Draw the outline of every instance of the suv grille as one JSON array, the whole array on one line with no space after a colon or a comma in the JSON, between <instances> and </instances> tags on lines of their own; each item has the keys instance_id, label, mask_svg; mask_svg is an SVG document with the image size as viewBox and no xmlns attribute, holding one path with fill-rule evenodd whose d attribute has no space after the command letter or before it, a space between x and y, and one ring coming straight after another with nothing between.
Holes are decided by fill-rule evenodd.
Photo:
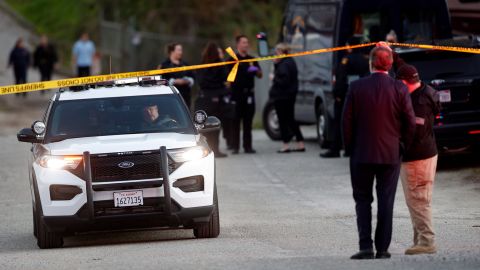
<instances>
[{"instance_id":1,"label":"suv grille","mask_svg":"<svg viewBox=\"0 0 480 270\"><path fill-rule=\"evenodd\" d=\"M135 153L127 155L101 155L91 156L92 182L98 182L122 181L161 178L163 178L163 173L160 166L161 159L159 152L149 152L147 153ZM176 169L176 165L173 161L169 159L169 173L172 173Z\"/></svg>"}]
</instances>

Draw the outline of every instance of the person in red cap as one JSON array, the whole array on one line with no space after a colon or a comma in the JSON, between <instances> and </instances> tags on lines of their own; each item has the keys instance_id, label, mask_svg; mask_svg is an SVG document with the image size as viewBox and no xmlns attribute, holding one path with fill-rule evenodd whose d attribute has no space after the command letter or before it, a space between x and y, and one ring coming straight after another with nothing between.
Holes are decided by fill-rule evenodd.
<instances>
[{"instance_id":1,"label":"person in red cap","mask_svg":"<svg viewBox=\"0 0 480 270\"><path fill-rule=\"evenodd\" d=\"M407 255L436 253L436 248L434 242L434 238L435 234L433 230L431 205L433 186L435 176L438 154L433 129L433 125L435 117L440 111L439 97L437 91L432 88L421 81L417 70L414 66L406 64L398 69L396 78L404 83L409 90L416 119L416 124L415 135L411 145L404 154L400 174L405 197L413 225L414 234L413 241L413 246L404 251Z\"/></svg>"}]
</instances>

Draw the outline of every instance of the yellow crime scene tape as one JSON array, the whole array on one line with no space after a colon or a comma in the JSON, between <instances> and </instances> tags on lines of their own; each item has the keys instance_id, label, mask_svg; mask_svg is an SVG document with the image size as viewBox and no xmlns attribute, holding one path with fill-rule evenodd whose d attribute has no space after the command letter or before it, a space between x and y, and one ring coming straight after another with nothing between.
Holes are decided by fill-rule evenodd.
<instances>
[{"instance_id":1,"label":"yellow crime scene tape","mask_svg":"<svg viewBox=\"0 0 480 270\"><path fill-rule=\"evenodd\" d=\"M181 67L131 72L102 75L47 81L22 84L2 86L0 86L0 95L4 95L17 93L38 91L43 90L81 85L93 84L103 82L135 77L150 76L159 75L184 71L195 70L228 65L234 65L228 76L227 81L232 82L235 80L239 64L243 63L264 61L268 61L285 58L305 56L318 54L373 46L378 43L367 43L357 45L318 49L293 53L248 59L239 60L231 47L227 48L226 52L234 59L231 61L194 65ZM392 43L385 43L390 46L399 46L423 49L448 51L480 54L480 49L472 48L418 44Z\"/></svg>"}]
</instances>

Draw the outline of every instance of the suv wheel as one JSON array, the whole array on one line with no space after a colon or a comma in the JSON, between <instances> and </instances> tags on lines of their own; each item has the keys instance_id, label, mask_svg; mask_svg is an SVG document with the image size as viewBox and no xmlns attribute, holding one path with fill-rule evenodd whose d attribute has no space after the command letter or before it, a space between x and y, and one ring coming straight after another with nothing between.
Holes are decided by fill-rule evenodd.
<instances>
[{"instance_id":1,"label":"suv wheel","mask_svg":"<svg viewBox=\"0 0 480 270\"><path fill-rule=\"evenodd\" d=\"M36 238L38 235L38 226L36 216L36 212L34 207L32 205L32 213L33 221L32 219L33 223L33 233Z\"/></svg>"},{"instance_id":2,"label":"suv wheel","mask_svg":"<svg viewBox=\"0 0 480 270\"><path fill-rule=\"evenodd\" d=\"M325 137L324 130L325 132L326 121L324 113L323 105L321 104L320 103L317 107L316 112L316 124L317 140L320 147L324 147L325 141Z\"/></svg>"},{"instance_id":3,"label":"suv wheel","mask_svg":"<svg viewBox=\"0 0 480 270\"><path fill-rule=\"evenodd\" d=\"M278 118L273 102L268 102L265 107L263 113L263 125L265 130L267 134L272 140L276 141L281 139L280 129L279 124Z\"/></svg>"},{"instance_id":4,"label":"suv wheel","mask_svg":"<svg viewBox=\"0 0 480 270\"><path fill-rule=\"evenodd\" d=\"M214 192L214 196L213 200L214 204L214 209L209 222L207 224L203 224L194 229L194 236L197 238L215 238L219 236L220 230L219 214L218 205L218 201L216 187L215 185Z\"/></svg>"},{"instance_id":5,"label":"suv wheel","mask_svg":"<svg viewBox=\"0 0 480 270\"><path fill-rule=\"evenodd\" d=\"M59 248L63 246L63 237L61 233L55 232L50 232L46 226L43 222L42 223L38 214L38 212L35 218L37 225L37 244L39 248L44 249L55 248Z\"/></svg>"},{"instance_id":6,"label":"suv wheel","mask_svg":"<svg viewBox=\"0 0 480 270\"><path fill-rule=\"evenodd\" d=\"M36 234L38 247L42 249L59 248L63 246L63 237L61 233L55 232L50 232L44 223L40 220L41 210L41 206L38 205L40 201L36 187L35 186L34 190L36 201L35 207L33 212L34 234Z\"/></svg>"}]
</instances>

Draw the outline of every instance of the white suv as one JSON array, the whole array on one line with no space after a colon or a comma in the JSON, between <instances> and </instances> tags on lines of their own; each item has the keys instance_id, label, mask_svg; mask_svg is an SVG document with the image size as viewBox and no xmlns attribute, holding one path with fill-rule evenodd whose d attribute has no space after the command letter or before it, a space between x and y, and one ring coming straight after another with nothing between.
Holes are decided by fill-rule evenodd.
<instances>
[{"instance_id":1,"label":"white suv","mask_svg":"<svg viewBox=\"0 0 480 270\"><path fill-rule=\"evenodd\" d=\"M60 89L52 98L42 121L35 121L31 128L22 129L17 136L19 141L32 143L29 171L32 198L34 233L39 248L54 248L63 246L63 236L83 232L103 230L136 229L158 227L193 229L196 238L211 238L219 236L219 218L215 176L214 155L201 133L218 130L220 123L217 117L208 116L202 111L196 112L192 121L189 111L177 89L156 77L123 79L115 82Z\"/></svg>"}]
</instances>

